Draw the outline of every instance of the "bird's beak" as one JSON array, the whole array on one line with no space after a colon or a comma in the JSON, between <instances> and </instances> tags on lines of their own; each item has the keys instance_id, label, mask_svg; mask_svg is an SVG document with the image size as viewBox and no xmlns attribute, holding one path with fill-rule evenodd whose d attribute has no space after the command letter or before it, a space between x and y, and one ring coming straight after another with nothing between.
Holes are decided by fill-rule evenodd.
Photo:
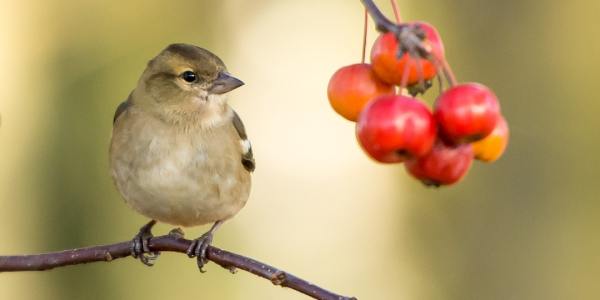
<instances>
[{"instance_id":1,"label":"bird's beak","mask_svg":"<svg viewBox=\"0 0 600 300\"><path fill-rule=\"evenodd\" d=\"M212 94L223 94L233 90L243 85L245 83L225 72L221 72L218 77L213 83L211 87L209 88L208 92Z\"/></svg>"}]
</instances>

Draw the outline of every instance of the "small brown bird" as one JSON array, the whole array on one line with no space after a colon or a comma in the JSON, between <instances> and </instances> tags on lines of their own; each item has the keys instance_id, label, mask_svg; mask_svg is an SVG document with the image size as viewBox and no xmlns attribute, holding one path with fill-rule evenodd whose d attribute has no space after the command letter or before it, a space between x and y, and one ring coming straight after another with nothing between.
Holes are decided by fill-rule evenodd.
<instances>
[{"instance_id":1,"label":"small brown bird","mask_svg":"<svg viewBox=\"0 0 600 300\"><path fill-rule=\"evenodd\" d=\"M221 59L203 48L186 44L171 44L150 61L127 100L119 105L114 116L110 155L111 174L118 189L125 200L133 209L152 220L140 229L132 242L132 255L151 267L159 253L150 253L147 242L152 236L151 229L157 221L179 226L193 226L214 223L211 229L193 242L187 252L188 256L197 258L200 271L206 262L206 249L212 241L213 233L226 220L234 216L245 204L249 196L251 180L250 173L256 168L250 143L247 138L243 124L239 117L226 102L226 93L243 85L242 81L230 75Z\"/></svg>"}]
</instances>

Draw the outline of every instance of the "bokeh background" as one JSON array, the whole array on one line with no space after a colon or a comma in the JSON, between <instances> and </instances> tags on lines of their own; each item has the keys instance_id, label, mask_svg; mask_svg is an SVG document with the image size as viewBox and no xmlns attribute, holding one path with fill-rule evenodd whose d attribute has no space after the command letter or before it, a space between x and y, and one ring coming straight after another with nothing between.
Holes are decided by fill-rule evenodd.
<instances>
[{"instance_id":1,"label":"bokeh background","mask_svg":"<svg viewBox=\"0 0 600 300\"><path fill-rule=\"evenodd\" d=\"M114 109L132 90L147 61L170 42L187 42L203 46L222 56L232 72L248 84L230 95L230 103L244 119L254 145L257 164L252 195L246 209L220 229L214 244L262 260L340 293L368 299L600 299L600 183L600 132L598 84L600 77L600 1L517 0L399 1L404 20L427 20L441 31L449 60L461 81L480 81L496 90L512 130L511 144L504 158L494 165L476 164L465 181L451 188L428 189L406 175L402 166L384 166L368 160L354 140L354 126L331 111L325 95L328 78L337 68L360 60L363 9L358 0L306 0L87 1L71 0L33 1L0 0L0 254L16 254L41 252L128 240L146 220L126 207L113 186L108 171L107 152ZM243 272L234 275L211 263L206 274L197 272L194 262L183 255L165 253L152 269L130 259L57 269L49 272L0 274L0 299L306 299L300 295ZM196 237L208 228L186 229L187 237ZM388 1L376 2L391 16ZM165 234L170 228L161 224L154 232Z\"/></svg>"}]
</instances>

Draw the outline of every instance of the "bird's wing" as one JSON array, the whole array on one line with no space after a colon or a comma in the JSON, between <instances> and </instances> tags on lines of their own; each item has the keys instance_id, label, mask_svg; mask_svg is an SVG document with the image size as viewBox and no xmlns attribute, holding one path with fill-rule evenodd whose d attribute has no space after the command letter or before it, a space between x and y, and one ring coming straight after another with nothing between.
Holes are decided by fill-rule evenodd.
<instances>
[{"instance_id":1,"label":"bird's wing","mask_svg":"<svg viewBox=\"0 0 600 300\"><path fill-rule=\"evenodd\" d=\"M232 121L235 128L239 135L241 140L241 144L243 147L243 151L241 161L244 167L247 171L251 172L255 170L255 161L253 155L251 144L247 136L244 125L237 113L234 111L233 119Z\"/></svg>"},{"instance_id":2,"label":"bird's wing","mask_svg":"<svg viewBox=\"0 0 600 300\"><path fill-rule=\"evenodd\" d=\"M130 94L127 99L121 103L120 103L115 112L113 119L113 124L115 123L119 116L123 114L128 108L132 106L131 95L132 94Z\"/></svg>"}]
</instances>

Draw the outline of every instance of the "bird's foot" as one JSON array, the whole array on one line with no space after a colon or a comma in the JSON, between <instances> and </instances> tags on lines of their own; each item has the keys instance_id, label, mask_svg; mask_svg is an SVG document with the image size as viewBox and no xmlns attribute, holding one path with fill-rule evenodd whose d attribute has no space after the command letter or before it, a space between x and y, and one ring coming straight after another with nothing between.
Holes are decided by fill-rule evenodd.
<instances>
[{"instance_id":1,"label":"bird's foot","mask_svg":"<svg viewBox=\"0 0 600 300\"><path fill-rule=\"evenodd\" d=\"M140 260L144 265L149 266L153 266L156 260L159 256L160 252L156 251L154 252L149 250L149 241L153 236L151 231L152 227L157 223L153 220L148 223L140 228L139 232L135 235L132 241L130 250L131 252L131 256L135 258Z\"/></svg>"},{"instance_id":2,"label":"bird's foot","mask_svg":"<svg viewBox=\"0 0 600 300\"><path fill-rule=\"evenodd\" d=\"M197 265L201 273L207 272L203 268L208 261L207 256L207 250L212 242L213 238L213 234L212 230L207 232L197 239L193 240L190 246L187 250L187 254L190 258L197 257Z\"/></svg>"}]
</instances>

